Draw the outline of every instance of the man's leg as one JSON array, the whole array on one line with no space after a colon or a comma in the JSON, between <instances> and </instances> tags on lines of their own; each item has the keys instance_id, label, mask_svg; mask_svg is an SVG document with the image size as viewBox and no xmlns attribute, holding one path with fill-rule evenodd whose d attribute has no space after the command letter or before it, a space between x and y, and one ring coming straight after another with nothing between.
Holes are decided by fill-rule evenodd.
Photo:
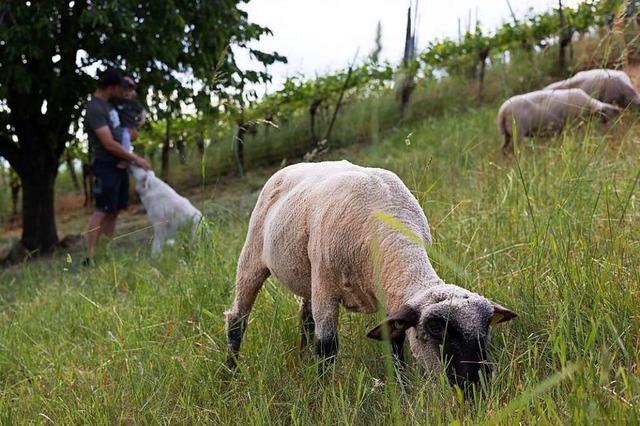
<instances>
[{"instance_id":1,"label":"man's leg","mask_svg":"<svg viewBox=\"0 0 640 426\"><path fill-rule=\"evenodd\" d=\"M114 162L95 159L93 164L93 168L96 180L93 190L95 198L96 210L91 217L89 223L89 231L87 237L87 251L88 257L92 257L94 253L94 249L101 235L112 236L115 228L115 218L117 210L118 196L118 188L122 179L122 175L128 172L116 168Z\"/></svg>"},{"instance_id":2,"label":"man's leg","mask_svg":"<svg viewBox=\"0 0 640 426\"><path fill-rule=\"evenodd\" d=\"M110 213L106 215L102 223L102 234L103 234L109 237L113 237L114 232L118 215L118 211L114 213Z\"/></svg>"},{"instance_id":3,"label":"man's leg","mask_svg":"<svg viewBox=\"0 0 640 426\"><path fill-rule=\"evenodd\" d=\"M107 215L105 212L95 211L90 218L88 226L87 239L86 244L88 258L93 256L95 246L100 236L103 232L103 228L105 219Z\"/></svg>"},{"instance_id":4,"label":"man's leg","mask_svg":"<svg viewBox=\"0 0 640 426\"><path fill-rule=\"evenodd\" d=\"M113 237L119 212L124 211L128 208L129 194L129 175L127 171L118 169L115 174L114 180L115 184L115 205L112 213L107 216L103 225L103 234Z\"/></svg>"}]
</instances>

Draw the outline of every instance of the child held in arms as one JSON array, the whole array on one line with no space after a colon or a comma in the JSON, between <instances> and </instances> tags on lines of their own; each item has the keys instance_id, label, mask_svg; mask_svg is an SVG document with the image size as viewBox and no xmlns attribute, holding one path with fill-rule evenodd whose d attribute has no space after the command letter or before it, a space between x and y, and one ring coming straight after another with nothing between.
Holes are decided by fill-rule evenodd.
<instances>
[{"instance_id":1,"label":"child held in arms","mask_svg":"<svg viewBox=\"0 0 640 426\"><path fill-rule=\"evenodd\" d=\"M124 86L120 97L113 99L112 102L118 113L123 131L121 144L127 151L131 151L131 140L137 138L138 128L142 126L146 121L147 117L145 109L136 98L136 84L131 76L125 76L126 85ZM124 169L128 167L129 161L123 160L116 164L118 168Z\"/></svg>"}]
</instances>

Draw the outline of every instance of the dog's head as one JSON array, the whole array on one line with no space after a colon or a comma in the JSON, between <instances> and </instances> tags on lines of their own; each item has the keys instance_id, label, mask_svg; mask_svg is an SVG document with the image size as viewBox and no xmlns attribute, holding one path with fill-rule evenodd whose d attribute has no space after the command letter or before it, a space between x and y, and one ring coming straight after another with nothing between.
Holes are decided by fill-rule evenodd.
<instances>
[{"instance_id":1,"label":"dog's head","mask_svg":"<svg viewBox=\"0 0 640 426\"><path fill-rule=\"evenodd\" d=\"M143 194L149 191L151 187L153 181L155 177L155 173L151 170L147 171L139 167L132 164L128 167L130 171L133 176L136 183L136 190L139 194Z\"/></svg>"}]
</instances>

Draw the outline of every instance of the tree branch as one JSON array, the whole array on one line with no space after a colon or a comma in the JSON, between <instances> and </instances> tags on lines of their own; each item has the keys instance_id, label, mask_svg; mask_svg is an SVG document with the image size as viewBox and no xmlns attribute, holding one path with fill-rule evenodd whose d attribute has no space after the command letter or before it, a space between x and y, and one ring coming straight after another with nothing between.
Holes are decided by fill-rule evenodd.
<instances>
[{"instance_id":1,"label":"tree branch","mask_svg":"<svg viewBox=\"0 0 640 426\"><path fill-rule=\"evenodd\" d=\"M348 87L349 82L352 74L353 69L359 53L359 47L355 54L352 62L349 67L346 78L338 98L327 132L325 138L328 141L334 124L337 116L338 111L341 105L344 93Z\"/></svg>"}]
</instances>

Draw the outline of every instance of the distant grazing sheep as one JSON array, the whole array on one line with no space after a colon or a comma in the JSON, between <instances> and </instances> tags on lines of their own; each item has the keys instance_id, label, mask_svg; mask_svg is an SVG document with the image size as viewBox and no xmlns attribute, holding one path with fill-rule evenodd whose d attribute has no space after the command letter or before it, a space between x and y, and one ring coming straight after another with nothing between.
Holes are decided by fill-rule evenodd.
<instances>
[{"instance_id":1,"label":"distant grazing sheep","mask_svg":"<svg viewBox=\"0 0 640 426\"><path fill-rule=\"evenodd\" d=\"M589 95L603 102L611 104L615 104L625 108L629 106L635 109L640 109L640 94L633 84L628 75L623 71L604 69L594 69L580 72L579 72L572 77L549 85L544 88L549 90L560 89L578 88L583 90Z\"/></svg>"},{"instance_id":2,"label":"distant grazing sheep","mask_svg":"<svg viewBox=\"0 0 640 426\"><path fill-rule=\"evenodd\" d=\"M524 137L547 133L561 132L566 122L575 118L586 112L601 114L605 120L610 120L620 113L621 109L616 106L601 102L592 98L582 89L565 89L549 90L545 89L512 97L503 103L498 112L497 119L498 130L504 139L503 151L507 153L512 147L514 132L513 121L516 125L518 141L522 141Z\"/></svg>"},{"instance_id":3,"label":"distant grazing sheep","mask_svg":"<svg viewBox=\"0 0 640 426\"><path fill-rule=\"evenodd\" d=\"M307 345L307 335L315 334L315 353L320 358L319 373L336 357L338 349L338 321L340 304L350 311L373 313L383 306L388 315L387 319L368 333L368 337L380 341L389 336L396 361L404 366L404 341L407 333L413 354L421 365L431 372L440 371L442 357L448 361L446 372L451 383L465 384L478 382L480 370L490 370L486 353L490 337L490 325L517 317L515 313L479 295L452 284L445 284L434 271L424 247L376 216L379 211L394 218L423 243L431 243L431 237L426 217L416 199L396 175L387 170L361 167L344 161L292 165L275 173L264 186L251 217L247 237L238 262L235 299L230 310L226 312L228 343L227 365L234 369L250 313L263 282L271 275L275 276L283 285L302 299L300 313L302 350Z\"/></svg>"},{"instance_id":4,"label":"distant grazing sheep","mask_svg":"<svg viewBox=\"0 0 640 426\"><path fill-rule=\"evenodd\" d=\"M202 216L201 212L197 209L185 198L176 193L170 186L155 176L154 171L148 171L133 165L129 165L130 170L136 182L136 190L139 194L148 216L154 228L154 236L152 246L152 254L157 255L161 250L163 243L181 227L190 227L194 239Z\"/></svg>"}]
</instances>

